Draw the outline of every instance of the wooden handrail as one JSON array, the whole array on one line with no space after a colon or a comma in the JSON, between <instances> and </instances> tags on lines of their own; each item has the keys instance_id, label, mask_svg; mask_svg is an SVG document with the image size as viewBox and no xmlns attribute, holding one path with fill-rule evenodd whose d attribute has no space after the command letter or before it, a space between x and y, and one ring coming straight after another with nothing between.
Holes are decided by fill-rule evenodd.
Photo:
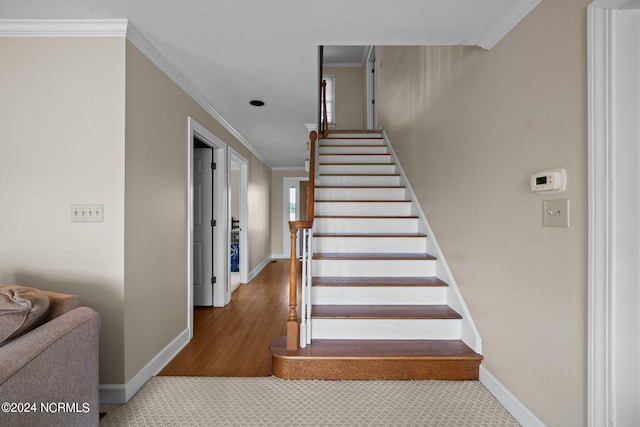
<instances>
[{"instance_id":1,"label":"wooden handrail","mask_svg":"<svg viewBox=\"0 0 640 427\"><path fill-rule=\"evenodd\" d=\"M298 231L303 230L312 230L315 216L315 186L316 164L316 146L318 139L318 132L311 131L309 137L310 137L309 158L309 191L307 199L307 216L306 221L289 221L290 235L290 262L289 295L289 310L287 320L287 342L286 347L287 351L296 351L300 346L300 319L298 315L297 246L297 241ZM319 46L319 77L321 81L318 116L319 122L318 128L322 130L322 134L326 138L328 134L328 129L326 105L326 81L322 80L323 66L323 47ZM324 112L324 116L321 120L320 113L321 108ZM303 257L309 255L303 253Z\"/></svg>"},{"instance_id":2,"label":"wooden handrail","mask_svg":"<svg viewBox=\"0 0 640 427\"><path fill-rule=\"evenodd\" d=\"M287 351L296 351L300 345L300 320L298 314L298 307L297 258L297 238L299 230L309 230L313 228L314 219L315 181L315 175L316 163L315 159L316 145L318 135L316 131L310 132L309 187L309 191L307 203L307 217L306 221L289 221L290 235L290 267L289 300L289 311L287 321Z\"/></svg>"},{"instance_id":3,"label":"wooden handrail","mask_svg":"<svg viewBox=\"0 0 640 427\"><path fill-rule=\"evenodd\" d=\"M316 142L318 138L318 133L315 131L311 131L310 136L310 154L309 181L309 192L307 200L308 205L307 210L307 220L313 222L315 217L314 213L315 187L315 177L316 163L315 159L316 149Z\"/></svg>"}]
</instances>

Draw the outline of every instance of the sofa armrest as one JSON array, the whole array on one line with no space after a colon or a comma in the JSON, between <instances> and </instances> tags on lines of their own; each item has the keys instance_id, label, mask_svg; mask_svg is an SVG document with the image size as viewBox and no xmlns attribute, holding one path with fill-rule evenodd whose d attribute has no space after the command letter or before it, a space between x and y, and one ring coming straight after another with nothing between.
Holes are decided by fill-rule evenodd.
<instances>
[{"instance_id":1,"label":"sofa armrest","mask_svg":"<svg viewBox=\"0 0 640 427\"><path fill-rule=\"evenodd\" d=\"M80 307L65 313L10 342L0 348L0 401L35 404L38 412L22 413L8 413L0 412L0 425L50 425L87 426L98 425L99 415L99 378L98 353L100 318L97 312L87 307ZM42 405L60 404L67 405L63 407L49 407L49 412L43 411Z\"/></svg>"}]
</instances>

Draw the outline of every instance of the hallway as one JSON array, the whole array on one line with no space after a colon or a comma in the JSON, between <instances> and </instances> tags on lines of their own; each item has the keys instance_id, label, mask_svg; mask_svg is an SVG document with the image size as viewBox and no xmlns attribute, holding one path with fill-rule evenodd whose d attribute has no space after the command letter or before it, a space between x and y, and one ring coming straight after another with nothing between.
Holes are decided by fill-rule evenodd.
<instances>
[{"instance_id":1,"label":"hallway","mask_svg":"<svg viewBox=\"0 0 640 427\"><path fill-rule=\"evenodd\" d=\"M274 260L263 269L261 273L248 284L240 286L232 295L231 303L224 307L195 307L194 312L194 338L158 375L163 376L207 376L252 377L271 375L271 356L269 345L273 339L286 335L286 321L288 310L288 294L289 260Z\"/></svg>"}]
</instances>

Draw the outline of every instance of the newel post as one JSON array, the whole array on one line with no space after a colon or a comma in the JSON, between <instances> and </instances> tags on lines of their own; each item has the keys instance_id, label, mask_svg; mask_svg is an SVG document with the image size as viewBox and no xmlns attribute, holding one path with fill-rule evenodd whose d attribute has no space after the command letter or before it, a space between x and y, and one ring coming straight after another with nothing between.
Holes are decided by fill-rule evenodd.
<instances>
[{"instance_id":1,"label":"newel post","mask_svg":"<svg viewBox=\"0 0 640 427\"><path fill-rule=\"evenodd\" d=\"M296 264L297 260L296 255L296 245L297 229L290 226L291 243L290 266L289 300L289 306L290 308L287 321L287 351L297 350L299 346L299 338L300 334L299 329L299 321L297 313L297 269Z\"/></svg>"}]
</instances>

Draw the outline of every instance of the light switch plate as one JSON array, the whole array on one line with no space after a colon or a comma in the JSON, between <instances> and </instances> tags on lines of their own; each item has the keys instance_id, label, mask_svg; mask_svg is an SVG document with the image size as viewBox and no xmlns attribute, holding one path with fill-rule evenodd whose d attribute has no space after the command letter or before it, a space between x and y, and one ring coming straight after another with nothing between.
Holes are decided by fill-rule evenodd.
<instances>
[{"instance_id":1,"label":"light switch plate","mask_svg":"<svg viewBox=\"0 0 640 427\"><path fill-rule=\"evenodd\" d=\"M553 227L569 227L569 199L558 199L556 200L548 200L543 202L543 225Z\"/></svg>"},{"instance_id":2,"label":"light switch plate","mask_svg":"<svg viewBox=\"0 0 640 427\"><path fill-rule=\"evenodd\" d=\"M104 206L101 204L71 204L71 222L104 222Z\"/></svg>"}]
</instances>

